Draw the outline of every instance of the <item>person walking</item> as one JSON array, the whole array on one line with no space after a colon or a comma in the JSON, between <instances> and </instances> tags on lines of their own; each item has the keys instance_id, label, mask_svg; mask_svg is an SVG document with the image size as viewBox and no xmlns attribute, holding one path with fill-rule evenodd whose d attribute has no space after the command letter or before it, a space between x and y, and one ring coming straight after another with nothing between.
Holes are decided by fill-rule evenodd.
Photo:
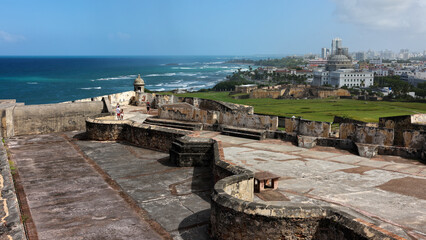
<instances>
[{"instance_id":1,"label":"person walking","mask_svg":"<svg viewBox=\"0 0 426 240\"><path fill-rule=\"evenodd\" d=\"M121 110L119 104L117 104L116 111L116 120L120 120L120 116Z\"/></svg>"},{"instance_id":2,"label":"person walking","mask_svg":"<svg viewBox=\"0 0 426 240\"><path fill-rule=\"evenodd\" d=\"M124 111L125 110L121 109L120 114L120 120L123 120L124 118Z\"/></svg>"},{"instance_id":3,"label":"person walking","mask_svg":"<svg viewBox=\"0 0 426 240\"><path fill-rule=\"evenodd\" d=\"M146 105L147 112L149 115L150 107L150 102L148 101L147 100Z\"/></svg>"}]
</instances>

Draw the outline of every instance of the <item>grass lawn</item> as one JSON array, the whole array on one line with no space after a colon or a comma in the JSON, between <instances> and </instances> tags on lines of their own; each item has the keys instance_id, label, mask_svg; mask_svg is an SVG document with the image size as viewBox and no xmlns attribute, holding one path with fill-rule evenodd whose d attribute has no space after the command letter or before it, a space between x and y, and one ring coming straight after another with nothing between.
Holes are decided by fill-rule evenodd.
<instances>
[{"instance_id":1,"label":"grass lawn","mask_svg":"<svg viewBox=\"0 0 426 240\"><path fill-rule=\"evenodd\" d=\"M293 116L299 116L305 119L332 122L335 115L347 117L368 122L378 122L379 117L403 115L409 115L419 113L426 113L426 103L404 102L370 101L364 101L344 99L307 99L295 100L273 99L266 98L262 99L234 99L229 96L229 92L199 92L193 93L177 94L177 96L184 97L195 97L235 103L254 106L255 113L289 117Z\"/></svg>"}]
</instances>

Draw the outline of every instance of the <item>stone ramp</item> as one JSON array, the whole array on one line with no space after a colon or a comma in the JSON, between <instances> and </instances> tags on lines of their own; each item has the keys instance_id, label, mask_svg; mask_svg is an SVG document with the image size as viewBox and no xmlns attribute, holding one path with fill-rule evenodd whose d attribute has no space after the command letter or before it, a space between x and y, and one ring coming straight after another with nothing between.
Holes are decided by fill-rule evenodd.
<instances>
[{"instance_id":1,"label":"stone ramp","mask_svg":"<svg viewBox=\"0 0 426 240\"><path fill-rule=\"evenodd\" d=\"M106 183L104 179L87 161L82 154L74 148L65 135L58 134L25 136L8 139L8 146L18 169L21 182L31 214L31 219L34 223L39 239L163 239L141 215L119 195L119 193Z\"/></svg>"}]
</instances>

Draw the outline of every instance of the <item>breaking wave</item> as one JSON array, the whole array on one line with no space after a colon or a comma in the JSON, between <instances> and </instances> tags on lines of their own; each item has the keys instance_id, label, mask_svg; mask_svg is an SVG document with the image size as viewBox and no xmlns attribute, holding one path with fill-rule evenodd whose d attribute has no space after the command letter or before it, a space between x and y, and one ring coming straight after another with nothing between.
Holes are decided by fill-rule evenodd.
<instances>
[{"instance_id":1,"label":"breaking wave","mask_svg":"<svg viewBox=\"0 0 426 240\"><path fill-rule=\"evenodd\" d=\"M98 90L103 88L101 87L87 87L85 88L81 88L79 89L86 90L91 90L95 89Z\"/></svg>"},{"instance_id":2,"label":"breaking wave","mask_svg":"<svg viewBox=\"0 0 426 240\"><path fill-rule=\"evenodd\" d=\"M166 73L162 74L150 74L144 76L146 77L165 77L174 76L177 74L175 73Z\"/></svg>"},{"instance_id":3,"label":"breaking wave","mask_svg":"<svg viewBox=\"0 0 426 240\"><path fill-rule=\"evenodd\" d=\"M129 79L134 78L138 75L125 75L123 76L113 77L101 78L95 79L99 81L105 81L114 80Z\"/></svg>"}]
</instances>

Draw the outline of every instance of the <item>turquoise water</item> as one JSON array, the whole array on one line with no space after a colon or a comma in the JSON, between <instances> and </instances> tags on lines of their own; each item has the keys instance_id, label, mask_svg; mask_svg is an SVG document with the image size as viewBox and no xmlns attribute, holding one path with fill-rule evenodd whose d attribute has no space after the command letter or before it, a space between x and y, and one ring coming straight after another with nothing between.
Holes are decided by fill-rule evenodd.
<instances>
[{"instance_id":1,"label":"turquoise water","mask_svg":"<svg viewBox=\"0 0 426 240\"><path fill-rule=\"evenodd\" d=\"M169 57L165 56L147 57L0 57L0 99L15 99L26 104L36 104L55 103L85 98L126 91L133 90L133 81L137 74L141 74L147 89L161 91L183 88L193 91L203 88L210 88L239 68L247 68L248 66L224 63L228 60L234 58L229 56L175 56Z\"/></svg>"}]
</instances>

